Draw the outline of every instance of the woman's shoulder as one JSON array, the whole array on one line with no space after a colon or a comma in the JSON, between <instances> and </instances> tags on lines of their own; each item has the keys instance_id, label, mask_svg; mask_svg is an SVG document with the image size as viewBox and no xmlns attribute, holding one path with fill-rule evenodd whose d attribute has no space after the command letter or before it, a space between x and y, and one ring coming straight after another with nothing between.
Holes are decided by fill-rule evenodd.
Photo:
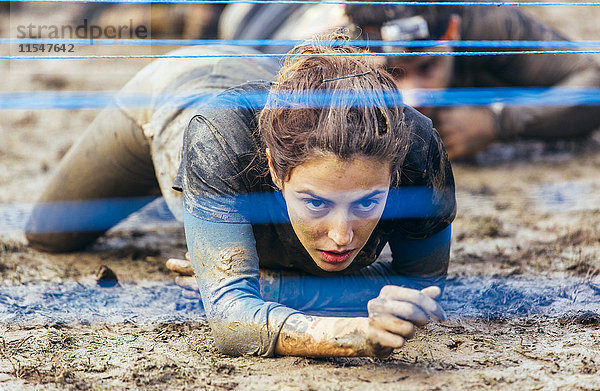
<instances>
[{"instance_id":1,"label":"woman's shoulder","mask_svg":"<svg viewBox=\"0 0 600 391\"><path fill-rule=\"evenodd\" d=\"M238 115L243 112L255 116L265 105L268 94L273 82L264 80L257 80L246 82L226 89L210 99L202 102L198 107L196 116L209 117L224 117L234 115Z\"/></svg>"},{"instance_id":2,"label":"woman's shoulder","mask_svg":"<svg viewBox=\"0 0 600 391\"><path fill-rule=\"evenodd\" d=\"M423 131L428 132L426 131L433 127L431 119L420 112L411 106L405 105L403 110L404 112L404 119L405 123L409 126L416 126L418 131Z\"/></svg>"},{"instance_id":3,"label":"woman's shoulder","mask_svg":"<svg viewBox=\"0 0 600 391\"><path fill-rule=\"evenodd\" d=\"M445 151L440 136L434 128L431 119L422 114L415 109L409 106L404 106L404 125L408 134L408 150L401 169L401 178L400 183L403 185L422 184L430 172L430 168L433 163L432 159L441 159L440 153L435 153L432 157L432 152L443 150L444 155Z\"/></svg>"},{"instance_id":4,"label":"woman's shoulder","mask_svg":"<svg viewBox=\"0 0 600 391\"><path fill-rule=\"evenodd\" d=\"M414 109L407 106L404 110L404 120L409 136L409 142L408 151L401 169L396 176L386 204L386 209L382 218L396 232L404 236L414 238L422 238L427 237L447 227L453 220L456 212L455 189L454 180L450 162L440 137L434 128L431 120Z\"/></svg>"},{"instance_id":5,"label":"woman's shoulder","mask_svg":"<svg viewBox=\"0 0 600 391\"><path fill-rule=\"evenodd\" d=\"M262 160L258 155L261 145L258 129L258 114L264 103L261 99L265 98L271 82L253 81L225 90L198 108L195 115L191 119L185 131L183 141L183 157L179 172L181 177L186 171L189 177L197 178L198 188L205 187L206 192L225 186L236 192L245 193L252 190L262 176L263 169ZM227 189L221 189L223 193Z\"/></svg>"},{"instance_id":6,"label":"woman's shoulder","mask_svg":"<svg viewBox=\"0 0 600 391\"><path fill-rule=\"evenodd\" d=\"M257 138L258 115L265 103L271 82L267 81L251 81L225 90L217 95L199 104L187 127L184 137L184 148L192 144L200 142L205 143L215 142L220 143L224 142L228 143L236 140L241 141L252 144L258 142ZM245 146L242 142L239 146Z\"/></svg>"}]
</instances>

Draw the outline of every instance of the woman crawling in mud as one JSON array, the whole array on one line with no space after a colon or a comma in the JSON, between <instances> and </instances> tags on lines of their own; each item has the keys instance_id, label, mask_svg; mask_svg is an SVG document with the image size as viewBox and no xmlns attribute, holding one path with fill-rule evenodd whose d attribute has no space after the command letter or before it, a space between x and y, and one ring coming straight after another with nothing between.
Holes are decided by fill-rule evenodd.
<instances>
[{"instance_id":1,"label":"woman crawling in mud","mask_svg":"<svg viewBox=\"0 0 600 391\"><path fill-rule=\"evenodd\" d=\"M354 56L359 50L344 46L327 46L316 43L297 46L281 68L275 82L247 82L220 92L237 78L249 80L271 79L274 66L270 59L212 59L202 65L188 60L177 65L153 64L133 79L124 90L150 84L162 86L161 92L196 90L195 98L177 109L159 101L150 115L122 104L118 114L102 114L67 156L33 213L27 229L31 245L51 251L71 250L90 242L112 223L79 234L71 227L57 227L67 212L82 225L96 214L108 213L97 207L85 215L73 213L81 200L124 199L155 194L159 186L175 216L183 218L188 248L196 283L181 282L198 288L219 351L233 355L366 356L385 357L415 334L415 328L446 317L436 299L441 294L449 262L450 226L456 211L451 167L439 136L428 119L401 102L392 78L364 57ZM183 156L180 161L182 121L192 118L183 136ZM153 168L159 184L149 185L149 169ZM386 244L391 248L391 258L379 257ZM114 221L132 212L123 206ZM183 192L182 202L165 184ZM186 268L176 261L169 266L177 271Z\"/></svg>"}]
</instances>

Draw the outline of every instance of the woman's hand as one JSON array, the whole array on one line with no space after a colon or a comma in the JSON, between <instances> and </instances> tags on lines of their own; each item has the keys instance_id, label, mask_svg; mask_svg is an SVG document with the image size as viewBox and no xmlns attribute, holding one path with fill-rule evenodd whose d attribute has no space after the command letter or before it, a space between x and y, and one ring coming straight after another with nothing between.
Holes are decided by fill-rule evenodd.
<instances>
[{"instance_id":1,"label":"woman's hand","mask_svg":"<svg viewBox=\"0 0 600 391\"><path fill-rule=\"evenodd\" d=\"M413 338L415 332L415 326L422 327L428 323L431 319L439 321L445 320L446 316L444 311L435 300L441 293L441 289L436 286L431 286L419 291L398 286L389 285L382 288L378 297L368 302L369 323L367 333L367 342L368 348L374 356L384 358L390 355L394 349L402 347L407 339Z\"/></svg>"},{"instance_id":2,"label":"woman's hand","mask_svg":"<svg viewBox=\"0 0 600 391\"><path fill-rule=\"evenodd\" d=\"M189 253L185 253L185 260L173 258L167 260L166 267L170 270L181 274L175 280L176 284L184 289L182 293L184 297L192 299L201 299L198 286L191 263Z\"/></svg>"}]
</instances>

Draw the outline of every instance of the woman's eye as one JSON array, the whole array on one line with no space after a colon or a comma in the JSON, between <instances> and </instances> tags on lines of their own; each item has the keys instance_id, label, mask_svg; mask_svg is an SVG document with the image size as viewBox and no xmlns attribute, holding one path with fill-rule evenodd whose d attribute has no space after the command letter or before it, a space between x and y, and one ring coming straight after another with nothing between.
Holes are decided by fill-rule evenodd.
<instances>
[{"instance_id":1,"label":"woman's eye","mask_svg":"<svg viewBox=\"0 0 600 391\"><path fill-rule=\"evenodd\" d=\"M304 200L306 208L312 211L323 211L328 206L323 201L315 199L307 199L305 200Z\"/></svg>"},{"instance_id":2,"label":"woman's eye","mask_svg":"<svg viewBox=\"0 0 600 391\"><path fill-rule=\"evenodd\" d=\"M371 210L375 209L378 204L379 203L375 200L363 200L356 204L356 210L363 213L373 211Z\"/></svg>"}]
</instances>

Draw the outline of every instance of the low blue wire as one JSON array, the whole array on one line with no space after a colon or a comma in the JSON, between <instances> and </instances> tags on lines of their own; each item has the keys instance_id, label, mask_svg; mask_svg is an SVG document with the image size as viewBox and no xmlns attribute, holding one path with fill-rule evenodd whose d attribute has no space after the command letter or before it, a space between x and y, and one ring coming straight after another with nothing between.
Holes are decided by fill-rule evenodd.
<instances>
[{"instance_id":1,"label":"low blue wire","mask_svg":"<svg viewBox=\"0 0 600 391\"><path fill-rule=\"evenodd\" d=\"M70 3L146 3L150 4L169 3L202 4L234 4L238 3L245 4L305 4L309 5L322 4L344 5L345 4L368 5L395 5L418 6L438 5L443 6L550 6L600 6L599 2L592 3L572 2L515 2L485 1L481 2L475 1L451 1L447 2L441 1L354 1L329 1L325 2L317 0L210 0L0 0L0 2L38 2L61 3L65 2Z\"/></svg>"},{"instance_id":2,"label":"low blue wire","mask_svg":"<svg viewBox=\"0 0 600 391\"><path fill-rule=\"evenodd\" d=\"M22 55L13 56L9 55L5 56L0 56L0 59L13 60L53 60L58 59L67 60L90 59L153 59L170 58L174 59L193 58L232 58L289 57L332 57L341 56L345 57L388 56L478 56L489 55L506 55L545 54L549 55L570 54L600 54L600 50L563 50L547 51L534 50L530 51L475 51L471 52L465 51L427 52L376 53L371 52L365 53L332 53L310 54L275 54L267 53L245 54L223 54L201 55L110 55L50 56L38 55L34 56Z\"/></svg>"},{"instance_id":3,"label":"low blue wire","mask_svg":"<svg viewBox=\"0 0 600 391\"><path fill-rule=\"evenodd\" d=\"M264 46L294 46L306 42L302 40L228 40L206 39L133 39L51 38L0 38L0 44L62 44L85 45L140 45L173 46L193 46L220 45L257 47ZM467 41L463 40L451 41L427 40L403 40L393 41L371 40L351 40L347 41L322 41L326 44L333 44L366 47L380 47L384 46L399 47L432 47L439 46L472 48L487 47L530 48L547 47L551 48L556 47L560 48L573 47L600 47L600 41L523 41L501 40L473 40Z\"/></svg>"},{"instance_id":4,"label":"low blue wire","mask_svg":"<svg viewBox=\"0 0 600 391\"><path fill-rule=\"evenodd\" d=\"M424 107L480 106L486 106L492 104L501 104L507 106L551 106L574 105L600 105L600 88L576 88L556 87L552 88L530 87L506 87L502 88L468 88L440 90L436 89L408 90L403 93L398 92L384 94L387 101L398 102L407 97L418 106ZM153 96L148 94L127 94L114 91L75 91L67 92L47 91L0 93L0 110L19 109L27 110L42 109L93 109L118 106L115 99L118 95L118 105L129 107L151 107L158 101L165 105L184 107L197 100L199 96L192 94L185 94ZM328 106L331 102L329 94L315 93L304 103L313 107ZM243 96L244 102L264 102L266 92L249 92ZM361 100L361 92L350 92L356 105L374 104L366 98ZM238 102L232 101L227 103L234 107ZM282 99L290 97L281 96ZM220 105L226 104L221 101Z\"/></svg>"}]
</instances>

